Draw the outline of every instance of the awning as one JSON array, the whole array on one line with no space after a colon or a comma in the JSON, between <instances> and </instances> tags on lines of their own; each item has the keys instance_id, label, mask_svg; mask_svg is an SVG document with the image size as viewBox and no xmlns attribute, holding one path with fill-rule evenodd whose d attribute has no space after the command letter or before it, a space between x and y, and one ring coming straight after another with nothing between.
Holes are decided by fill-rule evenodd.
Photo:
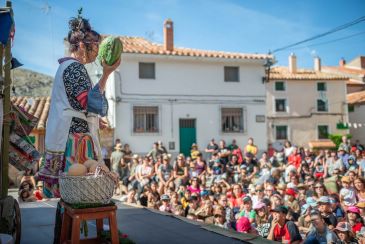
<instances>
[{"instance_id":1,"label":"awning","mask_svg":"<svg viewBox=\"0 0 365 244\"><path fill-rule=\"evenodd\" d=\"M318 148L322 149L329 148L334 148L337 146L330 140L319 140L321 141L317 140L319 141L309 141L308 144L310 148Z\"/></svg>"}]
</instances>

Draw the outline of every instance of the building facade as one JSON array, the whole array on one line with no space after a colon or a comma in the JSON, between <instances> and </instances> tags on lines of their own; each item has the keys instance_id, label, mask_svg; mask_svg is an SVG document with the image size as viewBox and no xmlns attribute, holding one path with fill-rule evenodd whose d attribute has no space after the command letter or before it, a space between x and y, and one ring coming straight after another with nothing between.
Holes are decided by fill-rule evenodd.
<instances>
[{"instance_id":1,"label":"building facade","mask_svg":"<svg viewBox=\"0 0 365 244\"><path fill-rule=\"evenodd\" d=\"M359 56L348 62L344 59L340 59L339 66L328 66L323 68L324 72L329 72L347 76L351 78L349 80L347 83L347 97L349 116L349 122L348 126L353 139L350 139L354 142L358 140L363 143L365 142L365 76L365 56Z\"/></svg>"},{"instance_id":2,"label":"building facade","mask_svg":"<svg viewBox=\"0 0 365 244\"><path fill-rule=\"evenodd\" d=\"M267 136L266 127L265 85L262 80L265 75L264 63L272 56L256 54L230 53L215 51L207 51L184 48L176 48L173 44L173 21L167 20L164 24L164 44L158 44L150 42L142 38L132 37L121 37L123 44L122 64L108 80L106 93L109 103L108 120L114 129L114 138L120 138L123 144L128 142L135 153L147 153L151 148L154 141L161 140L169 151L174 154L181 152L188 154L192 143L197 143L201 152L213 137L217 140L224 139L229 145L234 138L241 147L245 145L249 137L254 137L257 145L262 149L266 149ZM98 73L97 67L91 67L90 74Z\"/></svg>"},{"instance_id":3,"label":"building facade","mask_svg":"<svg viewBox=\"0 0 365 244\"><path fill-rule=\"evenodd\" d=\"M269 82L266 84L267 98L268 144L279 143L288 140L296 145L306 147L313 147L314 144L318 148L335 146L328 139L328 134L347 134L348 130L339 129L341 124L348 122L348 116L346 98L346 84L347 78L340 75L325 73L321 72L321 62L319 58L315 59L314 70L302 69L297 69L296 58L293 53L289 58L289 67L275 67L271 69Z\"/></svg>"}]
</instances>

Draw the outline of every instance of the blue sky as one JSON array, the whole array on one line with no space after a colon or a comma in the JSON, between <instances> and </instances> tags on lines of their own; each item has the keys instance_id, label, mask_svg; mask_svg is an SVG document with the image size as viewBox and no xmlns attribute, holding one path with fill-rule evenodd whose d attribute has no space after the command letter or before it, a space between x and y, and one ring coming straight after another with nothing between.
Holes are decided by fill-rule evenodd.
<instances>
[{"instance_id":1,"label":"blue sky","mask_svg":"<svg viewBox=\"0 0 365 244\"><path fill-rule=\"evenodd\" d=\"M216 50L249 53L266 53L271 50L290 44L321 33L360 17L364 15L365 1L361 0L258 0L109 0L17 0L13 2L16 25L16 34L13 49L13 56L23 63L25 68L52 75L56 72L58 58L64 55L63 39L67 34L68 28L67 23L70 17L75 16L79 7L84 7L83 16L89 19L95 30L102 34L109 34L135 36L142 36L162 44L162 27L164 19L171 18L174 22L174 28L175 46L212 50ZM288 50L274 54L279 65L287 65L288 55L292 52L296 53L299 67L312 67L312 60L314 55L321 56L323 65L336 65L342 56L348 61L360 55L365 55L365 21L352 27L293 49ZM314 46L310 45L319 44L351 35L356 35L345 40ZM50 11L45 11L46 5L50 6ZM5 6L5 0L0 0L1 5Z\"/></svg>"}]
</instances>

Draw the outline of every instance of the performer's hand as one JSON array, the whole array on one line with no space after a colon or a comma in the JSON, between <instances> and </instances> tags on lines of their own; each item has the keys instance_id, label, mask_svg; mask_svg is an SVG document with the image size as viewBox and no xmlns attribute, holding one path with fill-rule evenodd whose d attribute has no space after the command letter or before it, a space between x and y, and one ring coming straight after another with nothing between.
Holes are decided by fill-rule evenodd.
<instances>
[{"instance_id":1,"label":"performer's hand","mask_svg":"<svg viewBox=\"0 0 365 244\"><path fill-rule=\"evenodd\" d=\"M103 62L102 61L103 70L103 74L107 76L109 76L112 72L118 68L121 62L121 58L119 58L114 64L110 66Z\"/></svg>"}]
</instances>

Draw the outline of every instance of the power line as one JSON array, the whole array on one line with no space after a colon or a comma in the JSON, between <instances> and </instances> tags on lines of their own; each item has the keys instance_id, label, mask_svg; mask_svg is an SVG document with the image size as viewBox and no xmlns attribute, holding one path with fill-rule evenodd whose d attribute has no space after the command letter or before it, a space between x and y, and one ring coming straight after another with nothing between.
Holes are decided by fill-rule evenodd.
<instances>
[{"instance_id":1,"label":"power line","mask_svg":"<svg viewBox=\"0 0 365 244\"><path fill-rule=\"evenodd\" d=\"M323 42L313 44L304 46L300 46L300 47L293 48L294 50L297 49L301 49L309 47L318 46L327 44L343 40L351 38L357 36L365 34L365 31L357 33L351 35L340 38L335 39Z\"/></svg>"},{"instance_id":2,"label":"power line","mask_svg":"<svg viewBox=\"0 0 365 244\"><path fill-rule=\"evenodd\" d=\"M273 53L275 53L298 45L301 44L314 40L339 31L350 27L363 21L365 21L365 16L363 16L350 22L342 25L323 33L306 39L280 48L273 50L272 54Z\"/></svg>"}]
</instances>

